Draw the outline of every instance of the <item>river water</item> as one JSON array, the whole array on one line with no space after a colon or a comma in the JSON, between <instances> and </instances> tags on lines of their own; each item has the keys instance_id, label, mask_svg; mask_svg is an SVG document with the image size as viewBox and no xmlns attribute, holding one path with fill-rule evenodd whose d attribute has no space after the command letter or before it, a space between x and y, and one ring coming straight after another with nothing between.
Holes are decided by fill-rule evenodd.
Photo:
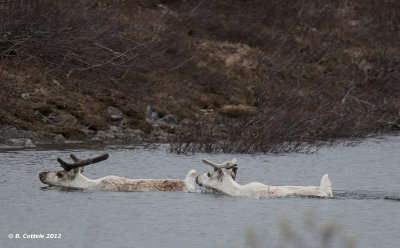
<instances>
[{"instance_id":1,"label":"river water","mask_svg":"<svg viewBox=\"0 0 400 248\"><path fill-rule=\"evenodd\" d=\"M73 148L0 149L0 247L205 247L373 247L398 248L400 243L400 135L366 139L356 146L340 145L324 147L311 154L292 153L280 155L209 154L179 155L167 153L165 147L153 149L119 147ZM201 173L211 168L201 162L201 158L206 157L217 162L222 162L236 156L239 168L236 181L241 184L257 181L271 185L318 185L322 175L328 173L332 181L334 197L329 199L302 197L293 197L269 199L257 199L237 198L221 195L199 188L194 192L110 192L66 189L57 187L47 187L38 180L38 172L58 169L57 157L68 159L70 153L74 153L80 158L93 157L106 152L110 154L110 158L104 162L86 167L85 175L93 179L109 175L116 175L131 178L183 178L192 167ZM21 237L25 234L43 234L45 238L28 239ZM46 239L47 234L54 234L58 238Z\"/></svg>"}]
</instances>

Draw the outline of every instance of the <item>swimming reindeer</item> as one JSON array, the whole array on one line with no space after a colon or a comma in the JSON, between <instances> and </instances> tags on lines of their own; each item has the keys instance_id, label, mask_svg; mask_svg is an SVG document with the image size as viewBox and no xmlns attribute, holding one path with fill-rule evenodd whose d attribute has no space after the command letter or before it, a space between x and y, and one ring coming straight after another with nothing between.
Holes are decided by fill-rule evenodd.
<instances>
[{"instance_id":1,"label":"swimming reindeer","mask_svg":"<svg viewBox=\"0 0 400 248\"><path fill-rule=\"evenodd\" d=\"M52 186L58 186L85 189L96 189L112 191L189 191L195 189L194 180L196 172L194 169L189 172L184 180L172 179L127 179L122 177L112 176L108 176L94 180L89 179L82 174L84 170L84 166L105 160L109 157L108 153L91 159L79 160L73 153L69 156L73 159L74 163L71 164L66 162L59 158L56 159L64 170L43 172L39 173L39 178L42 183Z\"/></svg>"},{"instance_id":2,"label":"swimming reindeer","mask_svg":"<svg viewBox=\"0 0 400 248\"><path fill-rule=\"evenodd\" d=\"M319 186L271 186L256 182L251 183L244 185L239 185L235 180L237 173L237 163L235 158L222 164L217 164L206 159L203 159L203 162L213 167L213 169L196 177L196 183L201 186L221 192L228 195L242 197L251 197L255 198L268 197L280 197L296 195L326 197L332 197L331 182L327 173L322 178Z\"/></svg>"}]
</instances>

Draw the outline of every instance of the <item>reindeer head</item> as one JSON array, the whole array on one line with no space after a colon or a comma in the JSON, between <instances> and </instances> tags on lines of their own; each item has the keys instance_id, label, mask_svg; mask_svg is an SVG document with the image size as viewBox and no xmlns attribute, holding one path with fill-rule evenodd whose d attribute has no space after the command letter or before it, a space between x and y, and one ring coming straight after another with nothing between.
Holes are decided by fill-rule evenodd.
<instances>
[{"instance_id":1,"label":"reindeer head","mask_svg":"<svg viewBox=\"0 0 400 248\"><path fill-rule=\"evenodd\" d=\"M82 168L78 168L68 171L64 170L54 171L41 172L39 175L39 178L42 183L47 184L51 186L59 186L70 187L74 187L75 183L74 182L77 176L83 172L83 166Z\"/></svg>"},{"instance_id":2,"label":"reindeer head","mask_svg":"<svg viewBox=\"0 0 400 248\"><path fill-rule=\"evenodd\" d=\"M93 159L79 160L73 153L69 156L73 159L74 163L70 164L66 162L59 158L57 160L63 168L63 170L42 172L39 174L39 178L42 183L52 186L75 187L79 188L85 180L86 178L81 174L84 170L84 166L102 161L108 159L108 154L104 154Z\"/></svg>"},{"instance_id":3,"label":"reindeer head","mask_svg":"<svg viewBox=\"0 0 400 248\"><path fill-rule=\"evenodd\" d=\"M221 164L217 164L206 159L201 160L207 164L212 166L214 168L213 169L207 172L203 173L196 177L196 182L199 186L203 186L207 188L219 189L218 185L224 182L229 181L234 181L236 177L237 171L237 166L236 159L232 159L231 161L225 161L227 162Z\"/></svg>"}]
</instances>

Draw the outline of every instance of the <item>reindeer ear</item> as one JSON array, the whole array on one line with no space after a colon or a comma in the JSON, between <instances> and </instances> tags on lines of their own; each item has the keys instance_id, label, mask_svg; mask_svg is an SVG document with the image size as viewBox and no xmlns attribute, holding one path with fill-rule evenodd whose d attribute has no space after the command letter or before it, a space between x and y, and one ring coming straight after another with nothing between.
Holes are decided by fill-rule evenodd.
<instances>
[{"instance_id":1,"label":"reindeer ear","mask_svg":"<svg viewBox=\"0 0 400 248\"><path fill-rule=\"evenodd\" d=\"M68 176L72 177L75 176L75 171L76 170L72 169L67 172Z\"/></svg>"},{"instance_id":2,"label":"reindeer ear","mask_svg":"<svg viewBox=\"0 0 400 248\"><path fill-rule=\"evenodd\" d=\"M75 176L80 172L80 168L76 168L74 169L70 169L72 170L68 171L68 175L71 176Z\"/></svg>"},{"instance_id":3,"label":"reindeer ear","mask_svg":"<svg viewBox=\"0 0 400 248\"><path fill-rule=\"evenodd\" d=\"M233 167L232 170L232 171L234 174L236 178L238 168L237 167Z\"/></svg>"},{"instance_id":4,"label":"reindeer ear","mask_svg":"<svg viewBox=\"0 0 400 248\"><path fill-rule=\"evenodd\" d=\"M237 162L236 158L233 158L230 163L233 164L237 164Z\"/></svg>"},{"instance_id":5,"label":"reindeer ear","mask_svg":"<svg viewBox=\"0 0 400 248\"><path fill-rule=\"evenodd\" d=\"M79 167L80 173L83 173L85 169L83 168L85 167Z\"/></svg>"},{"instance_id":6,"label":"reindeer ear","mask_svg":"<svg viewBox=\"0 0 400 248\"><path fill-rule=\"evenodd\" d=\"M231 172L230 173L231 176L234 181L236 179L237 167L233 167Z\"/></svg>"}]
</instances>

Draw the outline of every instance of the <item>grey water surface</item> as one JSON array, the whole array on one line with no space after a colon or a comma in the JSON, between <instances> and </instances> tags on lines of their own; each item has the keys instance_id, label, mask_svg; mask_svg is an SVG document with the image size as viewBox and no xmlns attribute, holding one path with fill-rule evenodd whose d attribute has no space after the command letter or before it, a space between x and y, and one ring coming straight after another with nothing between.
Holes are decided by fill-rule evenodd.
<instances>
[{"instance_id":1,"label":"grey water surface","mask_svg":"<svg viewBox=\"0 0 400 248\"><path fill-rule=\"evenodd\" d=\"M278 155L211 154L177 155L166 152L166 148L149 149L120 147L85 148L81 147L70 148L0 149L0 247L216 247L373 247L398 248L400 243L400 136L387 136L380 138L371 138L364 140L356 146L337 145L324 147L312 154L293 153ZM47 187L39 181L38 174L43 171L60 169L56 157L68 158L70 153L75 153L80 159L93 157L106 152L111 155L107 161L86 167L85 175L93 180L110 174L130 178L174 178L183 179L190 169L196 169L198 173L208 171L210 167L200 162L203 156L220 163L236 156L239 168L236 181L241 184L257 181L271 185L318 185L323 174L328 173L332 181L334 197L329 199L300 197L261 199L235 198L214 193L200 188L194 192L112 192L68 189L56 187ZM25 234L43 234L45 238L21 238ZM46 239L47 234L55 234L57 238Z\"/></svg>"}]
</instances>

